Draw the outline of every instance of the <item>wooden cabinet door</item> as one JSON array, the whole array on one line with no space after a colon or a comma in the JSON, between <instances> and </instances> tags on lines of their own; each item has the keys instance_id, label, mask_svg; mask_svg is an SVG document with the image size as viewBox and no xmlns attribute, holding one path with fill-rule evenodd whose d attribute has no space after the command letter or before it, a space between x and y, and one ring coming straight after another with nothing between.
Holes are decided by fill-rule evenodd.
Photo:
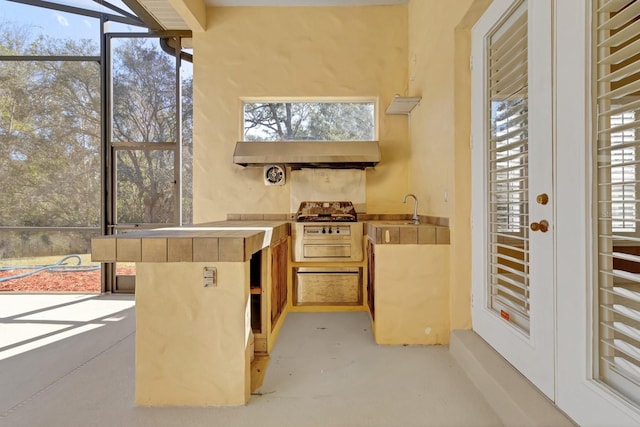
<instances>
[{"instance_id":1,"label":"wooden cabinet door","mask_svg":"<svg viewBox=\"0 0 640 427\"><path fill-rule=\"evenodd\" d=\"M276 323L287 302L287 278L288 240L284 239L272 246L271 269L271 318L272 330Z\"/></svg>"},{"instance_id":2,"label":"wooden cabinet door","mask_svg":"<svg viewBox=\"0 0 640 427\"><path fill-rule=\"evenodd\" d=\"M375 293L374 295L375 287L375 245L369 240L367 240L367 257L368 261L367 268L367 300L369 309L372 319L376 320L375 319Z\"/></svg>"}]
</instances>

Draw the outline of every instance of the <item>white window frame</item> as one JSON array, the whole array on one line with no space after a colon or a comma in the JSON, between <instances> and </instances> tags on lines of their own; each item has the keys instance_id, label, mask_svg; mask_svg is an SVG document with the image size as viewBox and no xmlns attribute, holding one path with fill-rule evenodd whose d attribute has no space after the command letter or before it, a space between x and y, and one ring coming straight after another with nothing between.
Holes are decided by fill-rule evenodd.
<instances>
[{"instance_id":1,"label":"white window frame","mask_svg":"<svg viewBox=\"0 0 640 427\"><path fill-rule=\"evenodd\" d=\"M255 103L275 103L279 104L284 103L333 103L337 104L344 103L368 103L373 105L373 127L372 138L365 140L377 141L379 138L379 101L378 97L240 97L239 125L239 141L247 141L245 138L245 122L244 113L246 104ZM270 140L275 142L284 140Z\"/></svg>"}]
</instances>

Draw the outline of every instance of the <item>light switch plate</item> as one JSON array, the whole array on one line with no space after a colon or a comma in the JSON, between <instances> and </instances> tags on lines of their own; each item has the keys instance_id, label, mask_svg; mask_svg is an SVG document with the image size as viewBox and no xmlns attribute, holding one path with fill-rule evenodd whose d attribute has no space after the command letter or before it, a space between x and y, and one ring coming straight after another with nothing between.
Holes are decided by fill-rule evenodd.
<instances>
[{"instance_id":1,"label":"light switch plate","mask_svg":"<svg viewBox=\"0 0 640 427\"><path fill-rule=\"evenodd\" d=\"M217 268L215 267L204 267L203 272L203 283L204 287L217 287Z\"/></svg>"}]
</instances>

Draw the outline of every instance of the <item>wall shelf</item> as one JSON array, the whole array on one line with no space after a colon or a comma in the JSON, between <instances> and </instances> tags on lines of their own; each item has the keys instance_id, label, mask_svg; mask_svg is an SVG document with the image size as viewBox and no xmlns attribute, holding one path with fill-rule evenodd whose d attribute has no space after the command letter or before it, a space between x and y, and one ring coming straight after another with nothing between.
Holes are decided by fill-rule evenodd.
<instances>
[{"instance_id":1,"label":"wall shelf","mask_svg":"<svg viewBox=\"0 0 640 427\"><path fill-rule=\"evenodd\" d=\"M422 97L403 97L396 95L387 109L385 113L389 115L406 115L410 114L413 109L420 103Z\"/></svg>"}]
</instances>

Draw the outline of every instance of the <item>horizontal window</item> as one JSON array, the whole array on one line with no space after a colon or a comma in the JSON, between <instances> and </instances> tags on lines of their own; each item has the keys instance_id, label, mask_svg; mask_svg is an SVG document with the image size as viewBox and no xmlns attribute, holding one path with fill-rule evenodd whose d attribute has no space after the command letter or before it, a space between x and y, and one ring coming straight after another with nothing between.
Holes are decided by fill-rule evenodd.
<instances>
[{"instance_id":1,"label":"horizontal window","mask_svg":"<svg viewBox=\"0 0 640 427\"><path fill-rule=\"evenodd\" d=\"M328 141L369 141L374 140L376 134L375 109L375 101L332 101L328 102L286 101L262 102L245 102L243 106L244 124L243 129L245 141L268 141L301 140Z\"/></svg>"}]
</instances>

